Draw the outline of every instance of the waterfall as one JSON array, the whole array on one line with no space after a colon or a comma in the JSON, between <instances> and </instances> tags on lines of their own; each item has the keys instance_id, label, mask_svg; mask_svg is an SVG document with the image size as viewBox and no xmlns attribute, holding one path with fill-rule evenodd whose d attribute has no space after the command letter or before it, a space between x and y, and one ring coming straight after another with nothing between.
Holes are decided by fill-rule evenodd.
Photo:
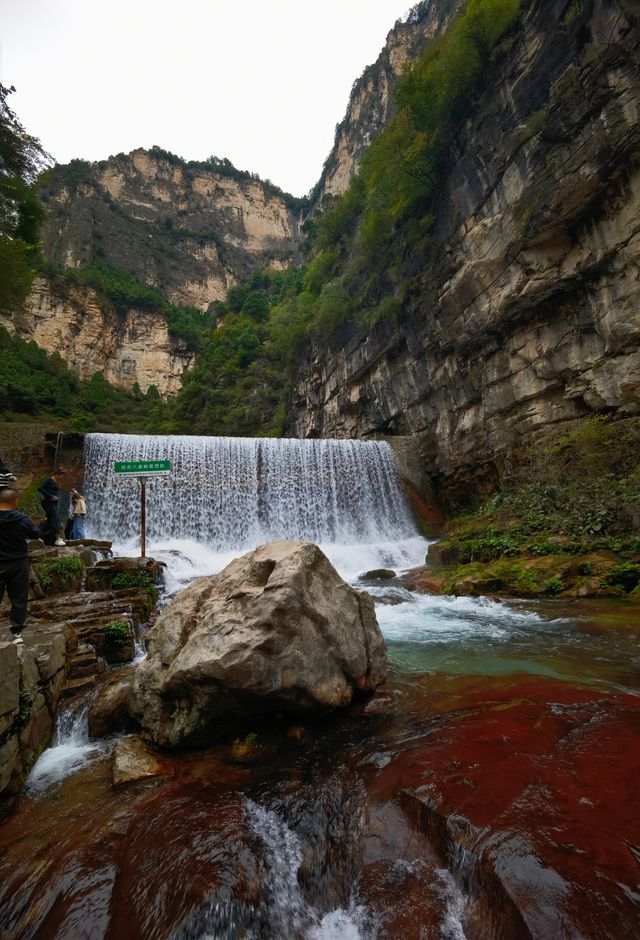
<instances>
[{"instance_id":1,"label":"waterfall","mask_svg":"<svg viewBox=\"0 0 640 940\"><path fill-rule=\"evenodd\" d=\"M132 549L139 532L139 486L136 479L118 477L113 471L115 461L171 459L172 475L153 479L147 487L147 533L150 545L169 550L171 545L181 548L186 542L206 547L211 553L234 555L268 541L285 538L309 540L321 545L358 546L397 543L418 538L421 562L425 551L398 479L392 450L387 443L341 440L252 439L215 437L89 434L85 444L86 484L89 533L95 537L113 540ZM379 552L371 556L369 568L385 560Z\"/></svg>"},{"instance_id":2,"label":"waterfall","mask_svg":"<svg viewBox=\"0 0 640 940\"><path fill-rule=\"evenodd\" d=\"M110 747L107 741L91 741L89 736L88 715L93 695L63 705L58 712L52 746L45 750L32 768L26 783L27 792L34 795L46 792L52 785L57 784L83 767L93 759L102 755Z\"/></svg>"}]
</instances>

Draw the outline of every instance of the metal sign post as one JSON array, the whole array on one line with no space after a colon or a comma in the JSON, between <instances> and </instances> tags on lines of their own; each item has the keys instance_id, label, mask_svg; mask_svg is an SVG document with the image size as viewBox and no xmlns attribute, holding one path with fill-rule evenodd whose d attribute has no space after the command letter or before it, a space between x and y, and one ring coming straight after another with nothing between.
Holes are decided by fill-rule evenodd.
<instances>
[{"instance_id":1,"label":"metal sign post","mask_svg":"<svg viewBox=\"0 0 640 940\"><path fill-rule=\"evenodd\" d=\"M140 512L141 526L141 534L140 538L141 552L141 558L145 558L146 554L146 488L145 477L140 477L140 492L141 508Z\"/></svg>"},{"instance_id":2,"label":"metal sign post","mask_svg":"<svg viewBox=\"0 0 640 940\"><path fill-rule=\"evenodd\" d=\"M140 484L140 558L146 558L146 481L151 478L170 474L172 470L172 462L168 460L154 460L152 461L127 461L114 463L114 472L120 477L136 477Z\"/></svg>"}]
</instances>

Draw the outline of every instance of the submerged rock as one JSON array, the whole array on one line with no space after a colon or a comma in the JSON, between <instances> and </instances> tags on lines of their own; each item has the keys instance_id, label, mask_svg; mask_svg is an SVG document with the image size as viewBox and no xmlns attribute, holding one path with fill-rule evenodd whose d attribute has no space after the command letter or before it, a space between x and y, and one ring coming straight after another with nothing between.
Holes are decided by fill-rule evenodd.
<instances>
[{"instance_id":1,"label":"submerged rock","mask_svg":"<svg viewBox=\"0 0 640 940\"><path fill-rule=\"evenodd\" d=\"M163 772L162 766L137 735L121 739L117 742L114 754L113 773L113 783L115 787L145 779L161 776Z\"/></svg>"},{"instance_id":2,"label":"submerged rock","mask_svg":"<svg viewBox=\"0 0 640 940\"><path fill-rule=\"evenodd\" d=\"M232 745L230 753L230 762L246 766L254 766L265 763L271 760L277 752L277 747L269 744L264 744L255 739L255 735L249 735L243 740L237 739Z\"/></svg>"},{"instance_id":3,"label":"submerged rock","mask_svg":"<svg viewBox=\"0 0 640 940\"><path fill-rule=\"evenodd\" d=\"M226 733L230 720L274 712L326 712L348 705L356 695L374 691L386 679L386 650L370 597L346 585L317 545L303 542L280 541L269 543L233 561L220 575L202 578L190 585L167 607L148 636L148 658L136 669L128 707L151 739L166 747L205 742Z\"/></svg>"}]
</instances>

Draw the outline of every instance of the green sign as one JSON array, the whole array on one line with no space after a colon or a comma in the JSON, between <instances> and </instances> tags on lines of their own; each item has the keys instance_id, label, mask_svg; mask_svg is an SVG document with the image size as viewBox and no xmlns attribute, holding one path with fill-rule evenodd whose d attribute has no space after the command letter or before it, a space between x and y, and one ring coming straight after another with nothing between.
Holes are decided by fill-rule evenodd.
<instances>
[{"instance_id":1,"label":"green sign","mask_svg":"<svg viewBox=\"0 0 640 940\"><path fill-rule=\"evenodd\" d=\"M172 469L172 462L169 460L145 460L143 461L127 461L114 463L114 472L119 475L144 476L166 475L170 473Z\"/></svg>"}]
</instances>

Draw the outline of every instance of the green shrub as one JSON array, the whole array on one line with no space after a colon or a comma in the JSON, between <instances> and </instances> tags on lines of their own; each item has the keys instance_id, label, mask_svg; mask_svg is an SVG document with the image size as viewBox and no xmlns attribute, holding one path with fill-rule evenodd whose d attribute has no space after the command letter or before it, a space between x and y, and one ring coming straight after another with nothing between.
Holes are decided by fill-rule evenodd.
<instances>
[{"instance_id":1,"label":"green shrub","mask_svg":"<svg viewBox=\"0 0 640 940\"><path fill-rule=\"evenodd\" d=\"M564 589L563 583L560 579L556 578L551 578L545 582L544 587L544 591L549 594L554 595L561 593Z\"/></svg>"},{"instance_id":2,"label":"green shrub","mask_svg":"<svg viewBox=\"0 0 640 940\"><path fill-rule=\"evenodd\" d=\"M156 588L151 578L146 571L135 571L131 572L120 572L115 575L111 585L115 588L125 589L138 588L149 593L156 592Z\"/></svg>"},{"instance_id":3,"label":"green shrub","mask_svg":"<svg viewBox=\"0 0 640 940\"><path fill-rule=\"evenodd\" d=\"M84 568L84 562L78 556L65 556L49 560L37 561L34 566L44 593L49 594L59 592L63 592L78 582Z\"/></svg>"},{"instance_id":4,"label":"green shrub","mask_svg":"<svg viewBox=\"0 0 640 940\"><path fill-rule=\"evenodd\" d=\"M141 617L142 621L147 620L155 606L158 599L158 590L149 575L144 571L136 571L132 572L121 572L116 574L112 582L113 589L136 589L144 596L145 600L141 612Z\"/></svg>"},{"instance_id":5,"label":"green shrub","mask_svg":"<svg viewBox=\"0 0 640 940\"><path fill-rule=\"evenodd\" d=\"M130 635L130 628L127 622L121 620L109 621L104 627L103 631L106 638L116 647L123 647L127 642Z\"/></svg>"},{"instance_id":6,"label":"green shrub","mask_svg":"<svg viewBox=\"0 0 640 940\"><path fill-rule=\"evenodd\" d=\"M604 577L602 583L607 586L614 586L618 585L624 588L625 592L630 593L640 584L640 565L631 563L625 563L609 570Z\"/></svg>"}]
</instances>

